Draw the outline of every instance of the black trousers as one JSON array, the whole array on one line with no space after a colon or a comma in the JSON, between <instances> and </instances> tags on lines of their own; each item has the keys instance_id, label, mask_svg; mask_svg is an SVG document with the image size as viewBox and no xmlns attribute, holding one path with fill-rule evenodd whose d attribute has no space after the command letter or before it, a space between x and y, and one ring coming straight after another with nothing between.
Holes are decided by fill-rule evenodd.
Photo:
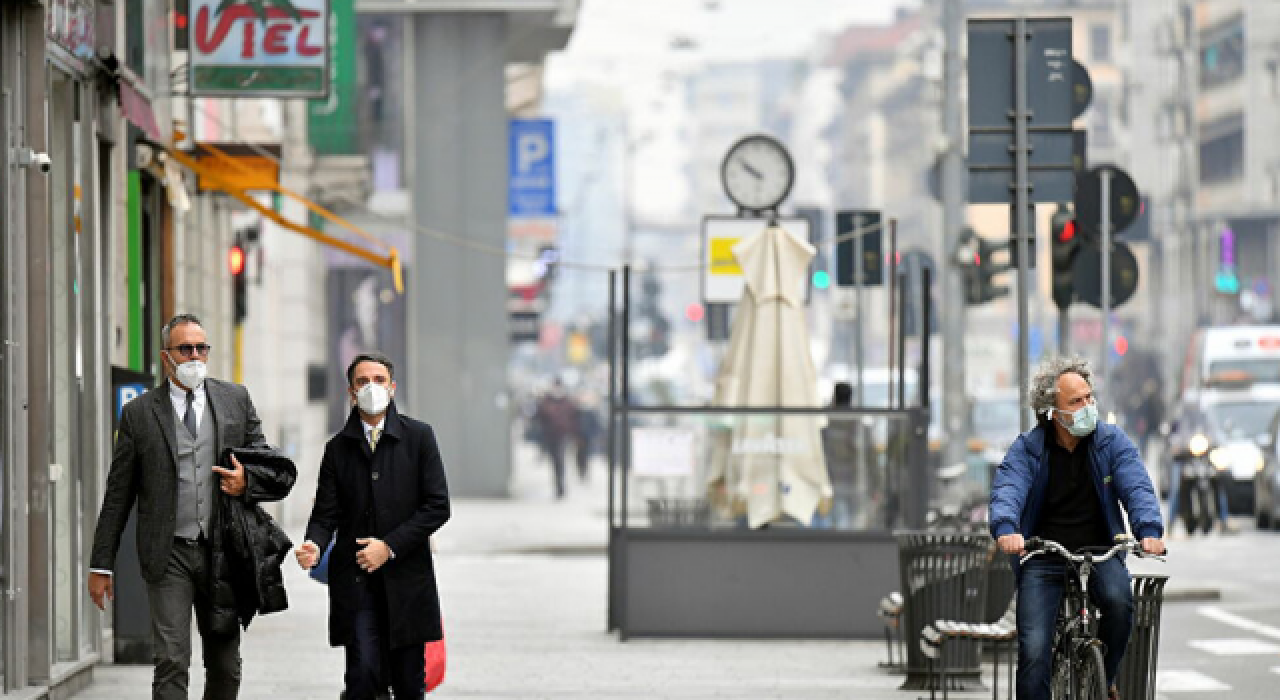
<instances>
[{"instance_id":1,"label":"black trousers","mask_svg":"<svg viewBox=\"0 0 1280 700\"><path fill-rule=\"evenodd\" d=\"M212 578L210 567L210 546L206 543L175 539L163 577L157 582L148 584L148 598L152 621L153 657L154 665L153 700L186 700L188 696L189 673L192 651L191 621L193 608L201 637L206 678L204 698L208 700L233 700L237 698L241 680L241 664L239 627L230 635L220 635L213 632L210 625Z\"/></svg>"},{"instance_id":2,"label":"black trousers","mask_svg":"<svg viewBox=\"0 0 1280 700\"><path fill-rule=\"evenodd\" d=\"M372 575L362 574L357 578L356 595L356 612L351 641L345 646L346 665L345 676L346 700L376 700L390 688L397 700L422 700L425 695L425 643L391 649L389 645L389 630L388 609L383 578L377 573Z\"/></svg>"}]
</instances>

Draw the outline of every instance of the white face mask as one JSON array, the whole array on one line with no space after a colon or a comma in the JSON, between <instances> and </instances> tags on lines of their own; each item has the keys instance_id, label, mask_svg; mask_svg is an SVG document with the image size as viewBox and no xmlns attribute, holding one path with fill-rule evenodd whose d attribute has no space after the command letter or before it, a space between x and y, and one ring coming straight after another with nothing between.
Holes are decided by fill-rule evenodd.
<instances>
[{"instance_id":1,"label":"white face mask","mask_svg":"<svg viewBox=\"0 0 1280 700\"><path fill-rule=\"evenodd\" d=\"M356 394L357 404L361 411L368 415L380 415L385 411L394 395L393 391L382 385L370 382L360 389Z\"/></svg>"},{"instance_id":2,"label":"white face mask","mask_svg":"<svg viewBox=\"0 0 1280 700\"><path fill-rule=\"evenodd\" d=\"M201 360L191 360L181 364L176 363L166 351L166 355L174 365L174 377L189 390L194 391L201 386L207 375L207 365Z\"/></svg>"}]
</instances>

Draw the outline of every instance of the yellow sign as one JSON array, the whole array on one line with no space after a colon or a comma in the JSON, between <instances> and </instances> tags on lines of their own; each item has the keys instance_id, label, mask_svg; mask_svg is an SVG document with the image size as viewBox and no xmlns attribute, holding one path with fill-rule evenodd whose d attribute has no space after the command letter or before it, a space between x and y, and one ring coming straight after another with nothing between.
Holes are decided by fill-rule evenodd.
<instances>
[{"instance_id":1,"label":"yellow sign","mask_svg":"<svg viewBox=\"0 0 1280 700\"><path fill-rule=\"evenodd\" d=\"M233 183L241 190L274 190L279 184L279 175L280 167L278 161L261 155L232 155L223 157L213 156L204 156L200 158L201 170L198 184L201 190L215 190L220 189L219 185L207 178L216 178Z\"/></svg>"},{"instance_id":2,"label":"yellow sign","mask_svg":"<svg viewBox=\"0 0 1280 700\"><path fill-rule=\"evenodd\" d=\"M741 276L743 273L737 261L732 252L732 248L742 239L738 237L711 237L709 241L710 251L710 274L721 276Z\"/></svg>"}]
</instances>

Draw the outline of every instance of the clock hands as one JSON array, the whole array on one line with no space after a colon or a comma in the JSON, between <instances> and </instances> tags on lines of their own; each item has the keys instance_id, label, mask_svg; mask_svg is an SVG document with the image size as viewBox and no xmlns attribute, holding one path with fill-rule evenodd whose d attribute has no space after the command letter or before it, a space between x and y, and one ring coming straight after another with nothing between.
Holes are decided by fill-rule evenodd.
<instances>
[{"instance_id":1,"label":"clock hands","mask_svg":"<svg viewBox=\"0 0 1280 700\"><path fill-rule=\"evenodd\" d=\"M758 180L763 179L763 174L757 169L751 166L746 160L739 161L741 167Z\"/></svg>"}]
</instances>

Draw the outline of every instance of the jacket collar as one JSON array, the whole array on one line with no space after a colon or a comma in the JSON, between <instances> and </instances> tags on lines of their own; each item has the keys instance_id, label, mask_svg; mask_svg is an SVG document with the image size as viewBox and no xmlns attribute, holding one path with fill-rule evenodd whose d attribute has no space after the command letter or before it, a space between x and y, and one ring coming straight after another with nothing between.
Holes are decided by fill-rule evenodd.
<instances>
[{"instance_id":1,"label":"jacket collar","mask_svg":"<svg viewBox=\"0 0 1280 700\"><path fill-rule=\"evenodd\" d=\"M398 441L404 436L403 419L399 416L395 401L393 398L388 407L384 422L382 436L392 436ZM357 408L353 406L349 414L348 420L339 434L359 441L366 444L364 428L362 419Z\"/></svg>"}]
</instances>

